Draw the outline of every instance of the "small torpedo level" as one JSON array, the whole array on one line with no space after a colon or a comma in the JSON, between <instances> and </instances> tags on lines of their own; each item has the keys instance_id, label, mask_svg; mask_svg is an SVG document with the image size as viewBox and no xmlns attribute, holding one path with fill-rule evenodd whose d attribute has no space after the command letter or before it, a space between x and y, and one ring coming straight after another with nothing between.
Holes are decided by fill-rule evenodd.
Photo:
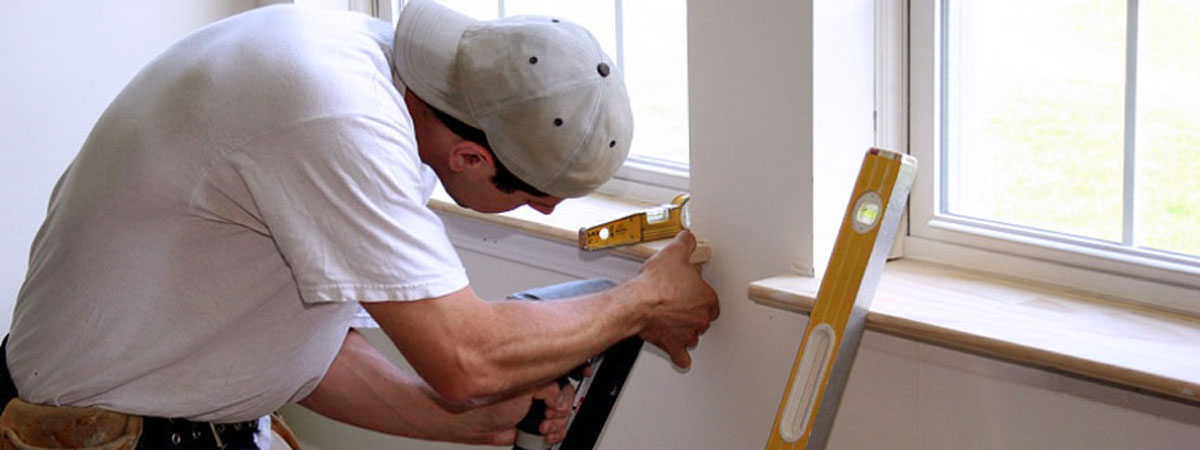
<instances>
[{"instance_id":1,"label":"small torpedo level","mask_svg":"<svg viewBox=\"0 0 1200 450\"><path fill-rule=\"evenodd\" d=\"M874 296L883 265L888 255L917 170L915 158L899 153L873 148L865 156L823 280L768 441L766 450L825 449L834 419L865 326L868 309Z\"/></svg>"},{"instance_id":2,"label":"small torpedo level","mask_svg":"<svg viewBox=\"0 0 1200 450\"><path fill-rule=\"evenodd\" d=\"M686 193L676 196L669 204L639 212L622 218L594 226L581 228L579 232L579 248L586 250L595 250L673 237L681 231L690 228L687 203L690 198Z\"/></svg>"}]
</instances>

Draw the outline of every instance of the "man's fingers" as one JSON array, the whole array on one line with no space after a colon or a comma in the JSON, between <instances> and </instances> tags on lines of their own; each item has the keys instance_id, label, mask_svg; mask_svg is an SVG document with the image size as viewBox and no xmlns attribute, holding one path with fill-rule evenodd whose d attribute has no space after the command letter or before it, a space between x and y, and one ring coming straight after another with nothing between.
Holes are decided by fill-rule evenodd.
<instances>
[{"instance_id":1,"label":"man's fingers","mask_svg":"<svg viewBox=\"0 0 1200 450\"><path fill-rule=\"evenodd\" d=\"M561 430L544 434L544 439L546 443L553 445L563 441L565 438L566 431L565 428Z\"/></svg>"},{"instance_id":2,"label":"man's fingers","mask_svg":"<svg viewBox=\"0 0 1200 450\"><path fill-rule=\"evenodd\" d=\"M560 416L549 417L539 425L539 431L544 437L545 443L554 444L560 442L565 438L565 434L567 430L568 417L565 413Z\"/></svg>"},{"instance_id":3,"label":"man's fingers","mask_svg":"<svg viewBox=\"0 0 1200 450\"><path fill-rule=\"evenodd\" d=\"M533 397L545 402L546 406L544 419L538 426L539 432L543 435L546 442L553 444L564 440L567 423L575 391L569 385L561 388L553 382L535 392Z\"/></svg>"},{"instance_id":4,"label":"man's fingers","mask_svg":"<svg viewBox=\"0 0 1200 450\"><path fill-rule=\"evenodd\" d=\"M560 392L560 389L556 383L552 382L545 385L533 392L533 398L544 401L548 405L553 405L557 404L557 398Z\"/></svg>"},{"instance_id":5,"label":"man's fingers","mask_svg":"<svg viewBox=\"0 0 1200 450\"><path fill-rule=\"evenodd\" d=\"M574 402L576 393L575 387L569 386L562 390L559 399L559 409L569 413Z\"/></svg>"},{"instance_id":6,"label":"man's fingers","mask_svg":"<svg viewBox=\"0 0 1200 450\"><path fill-rule=\"evenodd\" d=\"M554 419L548 419L542 422L539 426L539 431L543 436L548 436L565 431L567 420L566 418L558 418Z\"/></svg>"},{"instance_id":7,"label":"man's fingers","mask_svg":"<svg viewBox=\"0 0 1200 450\"><path fill-rule=\"evenodd\" d=\"M549 419L568 417L570 412L571 398L561 398L552 403L547 403L546 418Z\"/></svg>"},{"instance_id":8,"label":"man's fingers","mask_svg":"<svg viewBox=\"0 0 1200 450\"><path fill-rule=\"evenodd\" d=\"M687 230L682 230L677 234L676 239L682 240L689 255L696 249L697 243L694 234Z\"/></svg>"},{"instance_id":9,"label":"man's fingers","mask_svg":"<svg viewBox=\"0 0 1200 450\"><path fill-rule=\"evenodd\" d=\"M671 352L671 357L674 364L679 367L685 369L689 368L691 364L691 359L689 354L686 348L681 348Z\"/></svg>"},{"instance_id":10,"label":"man's fingers","mask_svg":"<svg viewBox=\"0 0 1200 450\"><path fill-rule=\"evenodd\" d=\"M684 252L684 257L687 258L691 255L696 248L697 244L695 237L689 230L684 230L679 232L664 250L678 247L680 251Z\"/></svg>"}]
</instances>

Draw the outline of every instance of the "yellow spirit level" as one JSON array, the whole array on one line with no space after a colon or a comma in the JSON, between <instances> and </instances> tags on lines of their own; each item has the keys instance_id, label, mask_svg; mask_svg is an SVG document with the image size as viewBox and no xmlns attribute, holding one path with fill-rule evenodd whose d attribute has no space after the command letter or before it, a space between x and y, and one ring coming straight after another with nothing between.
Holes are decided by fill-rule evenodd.
<instances>
[{"instance_id":1,"label":"yellow spirit level","mask_svg":"<svg viewBox=\"0 0 1200 450\"><path fill-rule=\"evenodd\" d=\"M579 230L579 248L586 250L595 250L673 237L681 231L689 228L689 219L687 203L690 198L685 192L676 196L669 204L639 212L622 218L591 227L584 227Z\"/></svg>"},{"instance_id":2,"label":"yellow spirit level","mask_svg":"<svg viewBox=\"0 0 1200 450\"><path fill-rule=\"evenodd\" d=\"M840 399L864 329L868 310L902 215L917 169L915 158L900 153L873 148L866 154L828 265L767 444L766 450L824 449L826 445Z\"/></svg>"}]
</instances>

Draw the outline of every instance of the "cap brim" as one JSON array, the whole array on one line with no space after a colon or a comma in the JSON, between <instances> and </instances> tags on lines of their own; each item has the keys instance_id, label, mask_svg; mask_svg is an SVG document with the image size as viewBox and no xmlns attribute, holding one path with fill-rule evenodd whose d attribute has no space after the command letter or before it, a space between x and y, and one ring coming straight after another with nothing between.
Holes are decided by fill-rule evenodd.
<instances>
[{"instance_id":1,"label":"cap brim","mask_svg":"<svg viewBox=\"0 0 1200 450\"><path fill-rule=\"evenodd\" d=\"M479 21L430 0L412 0L402 9L398 22L394 44L394 61L400 80L421 99L432 106L472 126L479 127L477 121L468 114L457 87L456 61L459 44L464 31Z\"/></svg>"}]
</instances>

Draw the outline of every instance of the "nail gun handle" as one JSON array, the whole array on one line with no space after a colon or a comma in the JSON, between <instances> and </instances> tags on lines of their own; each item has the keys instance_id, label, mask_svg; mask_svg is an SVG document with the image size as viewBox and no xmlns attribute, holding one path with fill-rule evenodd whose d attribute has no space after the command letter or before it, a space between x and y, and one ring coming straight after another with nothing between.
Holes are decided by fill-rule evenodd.
<instances>
[{"instance_id":1,"label":"nail gun handle","mask_svg":"<svg viewBox=\"0 0 1200 450\"><path fill-rule=\"evenodd\" d=\"M534 399L528 412L517 425L517 435L513 450L543 450L550 449L552 445L545 442L545 439L538 428L545 417L546 404L543 400ZM563 376L556 380L560 388L564 387L569 381L568 376Z\"/></svg>"}]
</instances>

